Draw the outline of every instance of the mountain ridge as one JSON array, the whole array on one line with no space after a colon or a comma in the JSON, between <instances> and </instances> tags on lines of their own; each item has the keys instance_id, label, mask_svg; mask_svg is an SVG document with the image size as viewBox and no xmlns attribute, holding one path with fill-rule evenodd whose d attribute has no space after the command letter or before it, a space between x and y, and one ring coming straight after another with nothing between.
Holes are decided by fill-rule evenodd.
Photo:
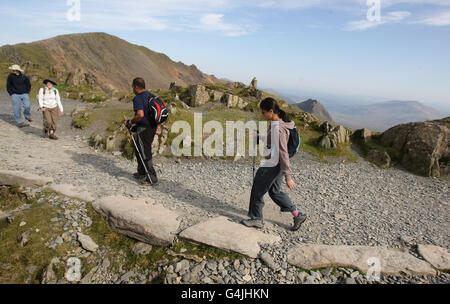
<instances>
[{"instance_id":1,"label":"mountain ridge","mask_svg":"<svg viewBox=\"0 0 450 304\"><path fill-rule=\"evenodd\" d=\"M104 92L125 91L130 91L131 80L135 77L143 77L148 83L148 88L157 89L167 88L172 81L183 86L201 83L219 83L224 82L213 75L209 75L202 72L194 65L189 66L181 62L175 62L166 55L151 50L143 46L130 43L123 39L103 32L86 33L62 35L47 39L28 43L22 43L14 45L7 45L0 47L0 63L5 68L14 63L21 64L25 69L25 73L32 76L34 80L50 77L54 77L61 83L71 86L92 86Z\"/></svg>"}]
</instances>

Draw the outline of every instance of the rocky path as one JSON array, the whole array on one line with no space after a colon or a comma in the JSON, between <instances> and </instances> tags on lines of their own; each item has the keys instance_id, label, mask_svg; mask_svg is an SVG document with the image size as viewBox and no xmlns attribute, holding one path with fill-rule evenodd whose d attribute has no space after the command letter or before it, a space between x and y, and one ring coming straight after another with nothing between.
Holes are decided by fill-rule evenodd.
<instances>
[{"instance_id":1,"label":"rocky path","mask_svg":"<svg viewBox=\"0 0 450 304\"><path fill-rule=\"evenodd\" d=\"M297 185L296 189L289 193L298 208L309 216L300 231L294 233L288 230L292 223L292 215L281 214L274 203L267 197L265 210L266 226L263 231L278 235L283 241L265 248L282 264L286 262L288 249L300 243L334 245L363 245L374 246L385 245L396 248L406 248L412 254L418 256L415 244L429 244L450 248L449 227L450 217L449 206L450 182L439 179L416 176L397 168L379 170L361 159L356 163L344 163L336 159L334 164L326 164L314 161L310 155L302 152L292 159L293 178ZM135 164L111 153L96 152L88 146L86 135L70 128L70 117L64 117L60 124L59 141L51 141L42 137L42 122L40 113L33 111L34 121L30 127L19 129L12 124L11 104L4 92L0 97L0 170L18 170L51 177L56 184L71 184L89 192L95 199L113 195L120 195L132 198L152 198L165 207L181 215L179 232L208 218L221 215L237 221L246 217L252 178L251 160L228 161L155 159L156 167L160 177L160 185L156 187L143 187L134 180ZM64 101L66 114L79 104L74 101Z\"/></svg>"}]
</instances>

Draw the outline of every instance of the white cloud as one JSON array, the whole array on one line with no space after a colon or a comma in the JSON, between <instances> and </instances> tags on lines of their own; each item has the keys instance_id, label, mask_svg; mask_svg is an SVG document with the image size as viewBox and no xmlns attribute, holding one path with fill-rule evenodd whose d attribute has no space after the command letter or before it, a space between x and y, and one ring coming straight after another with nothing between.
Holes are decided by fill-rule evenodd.
<instances>
[{"instance_id":1,"label":"white cloud","mask_svg":"<svg viewBox=\"0 0 450 304\"><path fill-rule=\"evenodd\" d=\"M241 25L228 23L224 22L224 14L204 14L200 19L200 24L193 27L208 32L219 32L227 36L233 37L240 36L244 35L248 33L248 30L244 28L246 27Z\"/></svg>"},{"instance_id":2,"label":"white cloud","mask_svg":"<svg viewBox=\"0 0 450 304\"><path fill-rule=\"evenodd\" d=\"M432 16L427 17L422 19L417 22L418 23L435 26L449 26L450 24L450 11L444 11L446 12L441 12Z\"/></svg>"}]
</instances>

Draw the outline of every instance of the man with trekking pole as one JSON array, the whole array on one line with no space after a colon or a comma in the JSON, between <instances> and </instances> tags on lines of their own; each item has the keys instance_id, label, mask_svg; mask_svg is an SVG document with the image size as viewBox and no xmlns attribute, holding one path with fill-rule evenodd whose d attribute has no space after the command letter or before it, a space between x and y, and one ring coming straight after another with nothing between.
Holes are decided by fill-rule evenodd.
<instances>
[{"instance_id":1,"label":"man with trekking pole","mask_svg":"<svg viewBox=\"0 0 450 304\"><path fill-rule=\"evenodd\" d=\"M133 109L135 112L135 117L131 120L125 120L124 124L129 131L132 137L135 153L137 157L138 165L137 172L133 175L144 185L156 185L158 181L157 175L152 162L152 145L155 135L161 134L161 125L168 117L166 105L157 97L147 91L144 79L140 78L135 78L132 84L133 91L136 95L133 100ZM135 139L131 132L136 133Z\"/></svg>"}]
</instances>

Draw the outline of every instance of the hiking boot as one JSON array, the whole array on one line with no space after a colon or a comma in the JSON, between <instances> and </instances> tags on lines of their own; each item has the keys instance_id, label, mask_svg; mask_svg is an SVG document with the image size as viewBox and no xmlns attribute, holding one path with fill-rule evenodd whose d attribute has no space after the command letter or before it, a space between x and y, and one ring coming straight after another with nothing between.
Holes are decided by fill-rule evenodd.
<instances>
[{"instance_id":1,"label":"hiking boot","mask_svg":"<svg viewBox=\"0 0 450 304\"><path fill-rule=\"evenodd\" d=\"M32 118L27 118L25 119L31 123L33 121Z\"/></svg>"},{"instance_id":2,"label":"hiking boot","mask_svg":"<svg viewBox=\"0 0 450 304\"><path fill-rule=\"evenodd\" d=\"M146 174L142 174L138 172L134 173L133 176L137 179L141 179L146 176Z\"/></svg>"},{"instance_id":3,"label":"hiking boot","mask_svg":"<svg viewBox=\"0 0 450 304\"><path fill-rule=\"evenodd\" d=\"M58 139L53 133L49 135L49 138L53 140L57 140Z\"/></svg>"},{"instance_id":4,"label":"hiking boot","mask_svg":"<svg viewBox=\"0 0 450 304\"><path fill-rule=\"evenodd\" d=\"M158 185L158 181L152 182L151 183L147 177L144 177L146 178L141 179L140 184L143 185L149 185L154 186Z\"/></svg>"},{"instance_id":5,"label":"hiking boot","mask_svg":"<svg viewBox=\"0 0 450 304\"><path fill-rule=\"evenodd\" d=\"M307 216L305 214L299 213L298 217L294 217L294 224L292 230L293 231L298 231L303 223L307 218Z\"/></svg>"},{"instance_id":6,"label":"hiking boot","mask_svg":"<svg viewBox=\"0 0 450 304\"><path fill-rule=\"evenodd\" d=\"M27 127L30 125L25 123L19 123L21 124L17 124L17 127L21 128L26 127Z\"/></svg>"},{"instance_id":7,"label":"hiking boot","mask_svg":"<svg viewBox=\"0 0 450 304\"><path fill-rule=\"evenodd\" d=\"M241 223L242 224L248 227L253 227L261 229L264 227L264 224L262 220L248 219L244 220L242 220Z\"/></svg>"}]
</instances>

